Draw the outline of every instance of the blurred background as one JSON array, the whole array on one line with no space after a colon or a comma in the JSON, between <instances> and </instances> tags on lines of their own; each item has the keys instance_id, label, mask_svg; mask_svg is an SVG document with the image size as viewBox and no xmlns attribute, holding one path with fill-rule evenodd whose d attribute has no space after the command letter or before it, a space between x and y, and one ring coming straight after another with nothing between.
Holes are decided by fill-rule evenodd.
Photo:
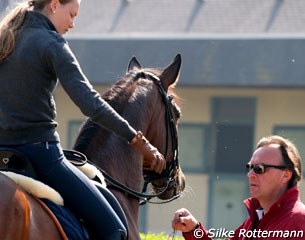
<instances>
[{"instance_id":1,"label":"blurred background","mask_svg":"<svg viewBox=\"0 0 305 240\"><path fill-rule=\"evenodd\" d=\"M177 53L181 53L183 63L180 78L176 88L178 95L183 99L182 108L182 116L179 128L180 163L186 176L187 186L182 198L163 205L145 205L141 207L140 224L142 232L171 233L171 219L175 210L185 206L208 228L225 228L232 231L246 218L247 212L241 201L249 195L245 165L250 159L257 142L261 137L277 133L294 141L305 160L305 0L87 0L82 0L79 15L75 22L75 28L65 36L77 57L84 72L96 89L103 93L118 77L123 75L132 56L136 56L144 67L163 67L171 62ZM55 93L57 105L59 128L63 146L70 149L80 126L85 118L69 99L60 86ZM13 0L0 0L0 18L17 3ZM305 186L304 179L301 185L302 200L305 200Z\"/></svg>"}]
</instances>

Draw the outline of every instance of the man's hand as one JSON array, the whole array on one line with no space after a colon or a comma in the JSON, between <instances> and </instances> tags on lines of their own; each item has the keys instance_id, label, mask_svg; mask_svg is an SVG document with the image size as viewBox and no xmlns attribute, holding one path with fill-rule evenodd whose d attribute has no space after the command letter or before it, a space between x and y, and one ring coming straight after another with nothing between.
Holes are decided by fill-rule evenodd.
<instances>
[{"instance_id":1,"label":"man's hand","mask_svg":"<svg viewBox=\"0 0 305 240\"><path fill-rule=\"evenodd\" d=\"M172 228L183 232L189 232L195 229L198 224L198 222L195 218L187 209L183 208L178 210L174 213L174 216L172 222Z\"/></svg>"}]
</instances>

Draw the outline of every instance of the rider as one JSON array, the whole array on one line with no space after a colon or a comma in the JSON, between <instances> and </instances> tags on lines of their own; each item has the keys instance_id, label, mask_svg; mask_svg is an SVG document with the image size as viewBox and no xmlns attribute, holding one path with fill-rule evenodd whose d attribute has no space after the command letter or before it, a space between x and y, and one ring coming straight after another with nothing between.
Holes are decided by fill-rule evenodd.
<instances>
[{"instance_id":1,"label":"rider","mask_svg":"<svg viewBox=\"0 0 305 240\"><path fill-rule=\"evenodd\" d=\"M85 175L67 161L64 155L56 128L57 124L55 120L56 114L53 92L59 80L67 94L86 116L101 126L114 132L143 154L144 158L151 162L151 168L160 174L166 166L164 157L142 135L130 126L128 122L110 107L93 88L83 73L74 55L62 35L74 26L74 20L77 16L81 0L27 0L15 7L0 23L0 82L1 86L0 103L0 147L11 147L24 153L30 160L39 179L57 190L64 197L65 205L85 221L95 234L97 239L105 239L109 240L126 239L127 232L124 226L105 198L89 180Z\"/></svg>"}]
</instances>

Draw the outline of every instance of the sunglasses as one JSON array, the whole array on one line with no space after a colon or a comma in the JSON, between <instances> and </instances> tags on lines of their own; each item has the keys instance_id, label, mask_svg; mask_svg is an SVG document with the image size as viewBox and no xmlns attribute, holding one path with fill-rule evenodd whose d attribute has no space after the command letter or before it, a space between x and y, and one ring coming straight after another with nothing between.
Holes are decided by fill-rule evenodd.
<instances>
[{"instance_id":1,"label":"sunglasses","mask_svg":"<svg viewBox=\"0 0 305 240\"><path fill-rule=\"evenodd\" d=\"M252 168L253 170L256 174L261 174L265 173L266 169L269 168L273 168L283 170L287 168L284 166L269 165L261 163L258 164L247 164L246 167L247 172L250 172Z\"/></svg>"}]
</instances>

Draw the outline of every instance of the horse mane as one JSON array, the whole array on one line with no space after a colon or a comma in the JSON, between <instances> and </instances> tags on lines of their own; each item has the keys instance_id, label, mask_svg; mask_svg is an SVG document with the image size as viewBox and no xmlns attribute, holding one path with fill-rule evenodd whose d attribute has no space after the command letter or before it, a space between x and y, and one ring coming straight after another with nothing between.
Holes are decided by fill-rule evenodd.
<instances>
[{"instance_id":1,"label":"horse mane","mask_svg":"<svg viewBox=\"0 0 305 240\"><path fill-rule=\"evenodd\" d=\"M102 95L102 98L107 102L124 118L123 112L129 99L135 94L136 89L140 83L144 85L144 83L139 81L140 77L136 74L139 72L129 72L124 76L118 79L111 87L111 88ZM103 141L109 136L110 132L100 126L89 119L87 119L81 127L79 134L74 144L73 150L74 149L81 152L86 154L90 145L92 141L102 129L106 130L103 134ZM174 90L174 83L168 90L170 95L173 97L174 101L177 105L175 109L179 110L176 114L180 115L180 98L175 94ZM146 68L141 70L141 72L150 72L158 76L160 75L161 71L160 69L150 68ZM141 102L137 100L137 106L128 109L133 112L129 114L134 114L138 115L139 111L138 111L141 106ZM151 109L149 108L143 110L149 111ZM102 144L101 138L98 140Z\"/></svg>"},{"instance_id":2,"label":"horse mane","mask_svg":"<svg viewBox=\"0 0 305 240\"><path fill-rule=\"evenodd\" d=\"M124 102L125 102L123 98L128 98L131 94L127 91L134 85L134 81L131 75L127 75L122 77L116 81L114 85L110 86L112 87L101 96L107 102L120 114L124 106ZM86 153L87 149L90 144L92 140L97 134L102 127L88 118L82 125L78 136L74 144L73 149L74 149L83 153Z\"/></svg>"}]
</instances>

